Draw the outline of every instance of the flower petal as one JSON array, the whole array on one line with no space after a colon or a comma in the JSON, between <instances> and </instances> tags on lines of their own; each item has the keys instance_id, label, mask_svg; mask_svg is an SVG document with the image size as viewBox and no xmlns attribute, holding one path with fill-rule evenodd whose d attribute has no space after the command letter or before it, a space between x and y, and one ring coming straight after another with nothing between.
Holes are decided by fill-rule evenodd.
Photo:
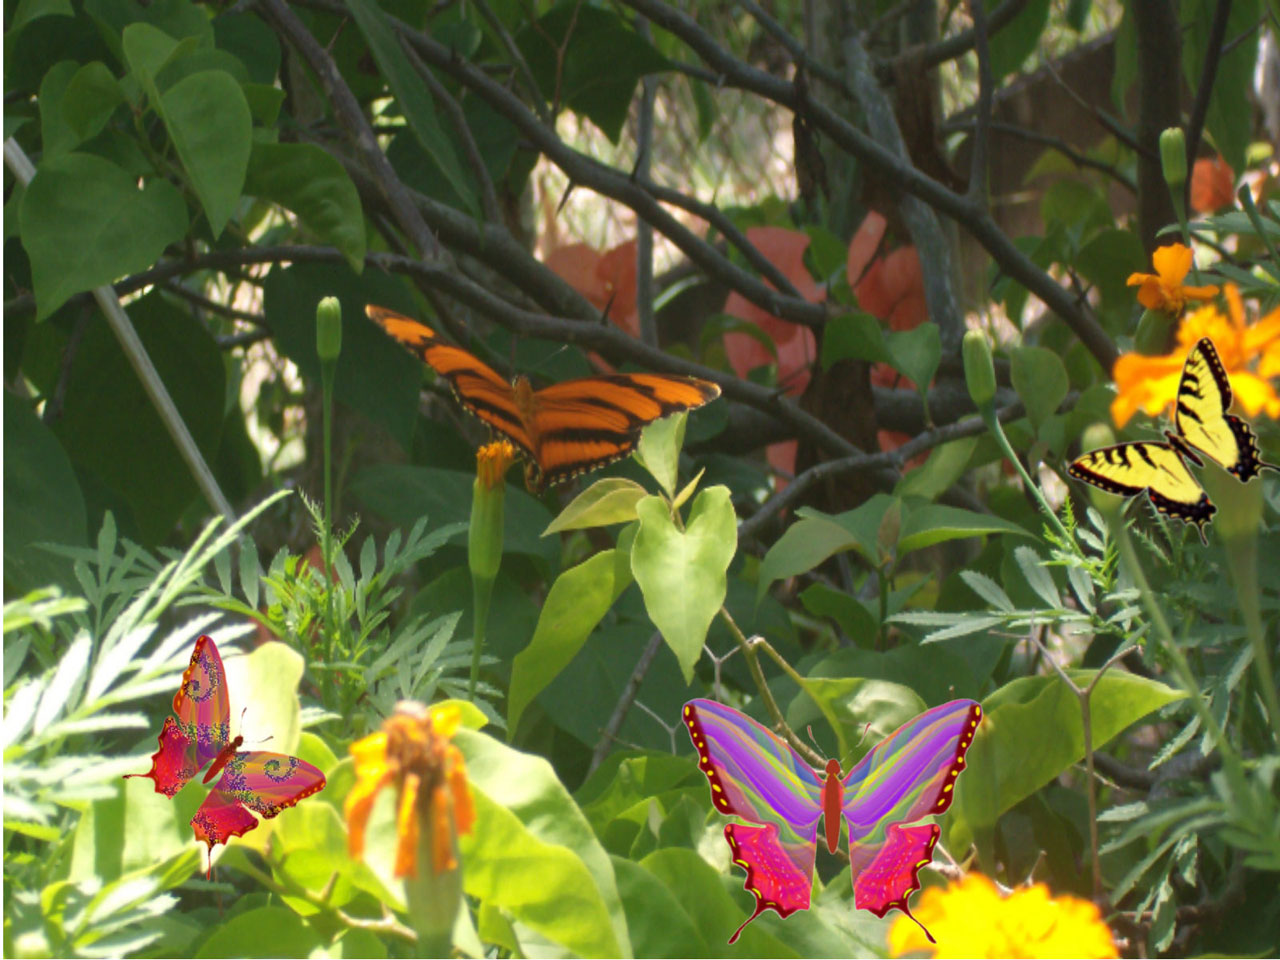
<instances>
[{"instance_id":1,"label":"flower petal","mask_svg":"<svg viewBox=\"0 0 1280 960\"><path fill-rule=\"evenodd\" d=\"M359 859L363 854L366 826L377 793L391 781L393 774L386 769L381 777L359 777L349 792L344 805L344 811L348 829L348 843L349 855L354 859Z\"/></svg>"},{"instance_id":2,"label":"flower petal","mask_svg":"<svg viewBox=\"0 0 1280 960\"><path fill-rule=\"evenodd\" d=\"M1153 266L1160 279L1166 283L1176 286L1180 285L1191 269L1193 258L1191 249L1179 242L1158 248L1152 255Z\"/></svg>"},{"instance_id":3,"label":"flower petal","mask_svg":"<svg viewBox=\"0 0 1280 960\"><path fill-rule=\"evenodd\" d=\"M417 877L416 853L419 835L419 821L417 802L420 781L416 773L407 773L401 788L397 818L397 846L394 873L397 877L407 876Z\"/></svg>"}]
</instances>

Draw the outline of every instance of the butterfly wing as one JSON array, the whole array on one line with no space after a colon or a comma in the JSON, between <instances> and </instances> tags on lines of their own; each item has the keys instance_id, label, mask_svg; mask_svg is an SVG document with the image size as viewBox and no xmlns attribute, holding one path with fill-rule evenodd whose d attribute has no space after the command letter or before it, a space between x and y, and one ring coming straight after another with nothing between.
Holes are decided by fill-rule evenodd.
<instances>
[{"instance_id":1,"label":"butterfly wing","mask_svg":"<svg viewBox=\"0 0 1280 960\"><path fill-rule=\"evenodd\" d=\"M432 329L414 320L379 306L367 305L366 315L378 324L393 338L448 380L455 395L463 406L488 425L507 437L529 457L534 458L535 451L515 400L512 388L498 373L466 350L453 346L438 338Z\"/></svg>"},{"instance_id":2,"label":"butterfly wing","mask_svg":"<svg viewBox=\"0 0 1280 960\"><path fill-rule=\"evenodd\" d=\"M554 485L625 456L636 446L641 429L651 422L674 413L699 407L721 395L718 385L698 378L672 375L637 373L583 378L551 385L533 393L533 427L531 431L540 484Z\"/></svg>"},{"instance_id":3,"label":"butterfly wing","mask_svg":"<svg viewBox=\"0 0 1280 960\"><path fill-rule=\"evenodd\" d=\"M211 854L214 845L227 842L232 836L241 836L258 825L250 810L265 818L273 818L283 810L316 793L326 785L323 773L313 765L293 756L263 751L236 752L229 758L217 783L198 809L191 822L196 838L207 843Z\"/></svg>"},{"instance_id":4,"label":"butterfly wing","mask_svg":"<svg viewBox=\"0 0 1280 960\"><path fill-rule=\"evenodd\" d=\"M202 635L197 640L189 663L173 701L174 717L167 717L159 737L159 749L152 757L152 768L146 773L125 776L152 778L157 792L172 797L211 760L217 757L230 741L230 715L225 672L216 646L210 637Z\"/></svg>"},{"instance_id":5,"label":"butterfly wing","mask_svg":"<svg viewBox=\"0 0 1280 960\"><path fill-rule=\"evenodd\" d=\"M972 700L955 700L933 708L909 721L870 751L842 781L845 793L842 809L849 831L849 849L856 906L882 917L891 909L898 908L909 914L907 899L912 891L919 888L918 870L929 861L940 831L936 823L908 826L924 816L943 813L953 800L955 780L965 765L964 758L982 715L981 706Z\"/></svg>"},{"instance_id":6,"label":"butterfly wing","mask_svg":"<svg viewBox=\"0 0 1280 960\"><path fill-rule=\"evenodd\" d=\"M1159 512L1198 525L1203 540L1203 529L1217 509L1191 474L1178 450L1168 443L1141 441L1120 444L1091 451L1072 462L1067 470L1070 475L1112 493L1134 497L1144 492Z\"/></svg>"},{"instance_id":7,"label":"butterfly wing","mask_svg":"<svg viewBox=\"0 0 1280 960\"><path fill-rule=\"evenodd\" d=\"M1182 438L1217 462L1243 482L1247 482L1264 468L1280 469L1260 459L1256 437L1249 426L1241 419L1228 413L1232 402L1232 393L1228 376L1211 340L1203 337L1189 352L1180 382L1175 405L1175 426Z\"/></svg>"},{"instance_id":8,"label":"butterfly wing","mask_svg":"<svg viewBox=\"0 0 1280 960\"><path fill-rule=\"evenodd\" d=\"M710 700L698 699L685 704L683 716L699 757L699 767L708 778L715 808L761 826L730 823L724 829L734 862L747 870L745 886L756 898L756 909L728 942L733 943L745 926L766 909L773 909L782 917L809 906L818 819L821 813L822 780L788 744L757 722L735 710Z\"/></svg>"}]
</instances>

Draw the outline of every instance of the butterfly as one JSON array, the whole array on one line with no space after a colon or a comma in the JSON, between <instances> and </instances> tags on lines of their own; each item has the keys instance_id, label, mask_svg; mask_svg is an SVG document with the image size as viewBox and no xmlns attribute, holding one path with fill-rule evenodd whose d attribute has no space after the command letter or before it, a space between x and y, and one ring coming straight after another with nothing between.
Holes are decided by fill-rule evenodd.
<instances>
[{"instance_id":1,"label":"butterfly","mask_svg":"<svg viewBox=\"0 0 1280 960\"><path fill-rule=\"evenodd\" d=\"M621 458L634 449L643 426L670 414L700 407L719 396L720 388L712 382L691 377L648 373L617 374L569 380L535 390L525 376L517 376L511 384L469 352L442 341L429 327L382 307L368 304L365 313L395 339L448 380L461 404L492 428L511 440L526 457L526 486L535 493Z\"/></svg>"},{"instance_id":2,"label":"butterfly","mask_svg":"<svg viewBox=\"0 0 1280 960\"><path fill-rule=\"evenodd\" d=\"M1176 397L1174 423L1176 432L1165 430L1167 442L1151 441L1128 442L1091 451L1069 464L1068 474L1116 495L1135 496L1145 492L1158 512L1196 524L1201 540L1207 543L1204 530L1217 509L1188 469L1184 458L1198 466L1204 466L1195 449L1211 458L1242 482L1247 482L1262 470L1280 468L1259 458L1256 436L1245 421L1228 413L1233 397L1227 373L1210 338L1202 338L1187 354Z\"/></svg>"},{"instance_id":3,"label":"butterfly","mask_svg":"<svg viewBox=\"0 0 1280 960\"><path fill-rule=\"evenodd\" d=\"M313 765L295 757L277 753L258 751L239 752L243 737L230 738L230 713L226 677L218 650L210 636L199 636L173 702L174 717L167 717L158 739L159 749L152 757L152 768L146 773L125 776L152 778L156 792L172 797L209 762L213 761L202 782L208 783L221 772L221 777L190 820L196 838L208 843L210 875L213 846L254 829L260 822L248 813L249 809L268 819L325 787L325 775Z\"/></svg>"},{"instance_id":4,"label":"butterfly","mask_svg":"<svg viewBox=\"0 0 1280 960\"><path fill-rule=\"evenodd\" d=\"M848 825L850 866L856 906L882 917L893 907L912 917L906 900L919 887L918 870L930 861L941 829L933 822L911 825L925 816L945 812L954 797L954 786L983 712L973 700L955 700L926 711L894 731L841 778L839 760L829 760L823 773L813 770L789 744L762 725L734 709L704 698L685 703L683 715L717 809L759 826L729 823L724 830L735 863L746 869L745 888L757 898L754 911L728 941L734 943L744 928L767 908L784 917L809 906L819 816L823 818L827 848L834 854L840 837L840 815Z\"/></svg>"}]
</instances>

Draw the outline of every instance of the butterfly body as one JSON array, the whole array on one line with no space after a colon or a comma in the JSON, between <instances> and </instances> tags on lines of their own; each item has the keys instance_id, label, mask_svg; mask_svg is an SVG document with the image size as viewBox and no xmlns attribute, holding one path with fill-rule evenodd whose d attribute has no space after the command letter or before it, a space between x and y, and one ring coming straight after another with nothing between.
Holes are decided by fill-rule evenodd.
<instances>
[{"instance_id":1,"label":"butterfly body","mask_svg":"<svg viewBox=\"0 0 1280 960\"><path fill-rule=\"evenodd\" d=\"M211 855L214 845L244 834L259 824L250 810L268 819L325 787L325 777L319 769L296 757L264 751L240 752L243 736L230 737L230 713L225 671L215 644L207 635L199 637L173 703L174 716L167 717L158 738L160 744L148 773L125 776L152 778L156 791L172 798L211 761L202 783L219 778L190 821L196 837L207 844Z\"/></svg>"},{"instance_id":2,"label":"butterfly body","mask_svg":"<svg viewBox=\"0 0 1280 960\"><path fill-rule=\"evenodd\" d=\"M976 701L956 700L925 712L892 733L841 778L839 761L831 759L822 775L808 766L793 748L762 725L735 710L706 699L686 703L683 716L718 810L750 822L726 824L724 832L735 862L747 871L745 887L756 897L756 909L730 939L731 944L750 921L768 908L785 917L809 905L819 817L823 817L828 850L836 851L842 818L847 826L855 906L882 916L895 907L910 915L906 899L919 885L917 871L929 861L940 831L936 823L910 825L926 816L941 813L950 805L954 785L982 713Z\"/></svg>"},{"instance_id":3,"label":"butterfly body","mask_svg":"<svg viewBox=\"0 0 1280 960\"><path fill-rule=\"evenodd\" d=\"M718 396L721 390L714 383L691 377L644 373L603 375L564 381L537 390L525 376L517 376L509 385L498 373L466 351L445 343L427 326L382 307L368 305L365 312L391 336L448 380L455 395L464 407L519 448L526 460L526 484L535 492L612 462L632 452L645 425L673 413L699 407Z\"/></svg>"},{"instance_id":4,"label":"butterfly body","mask_svg":"<svg viewBox=\"0 0 1280 960\"><path fill-rule=\"evenodd\" d=\"M1247 423L1228 412L1233 401L1229 379L1211 340L1203 338L1189 351L1176 395L1173 431L1165 430L1166 442L1142 441L1123 443L1091 451L1069 464L1068 475L1115 494L1134 497L1145 492L1158 512L1195 525L1202 540L1207 542L1204 531L1217 509L1185 464L1205 465L1200 453L1212 459L1243 483L1248 481L1265 469L1280 470L1277 466L1260 459L1256 437Z\"/></svg>"}]
</instances>

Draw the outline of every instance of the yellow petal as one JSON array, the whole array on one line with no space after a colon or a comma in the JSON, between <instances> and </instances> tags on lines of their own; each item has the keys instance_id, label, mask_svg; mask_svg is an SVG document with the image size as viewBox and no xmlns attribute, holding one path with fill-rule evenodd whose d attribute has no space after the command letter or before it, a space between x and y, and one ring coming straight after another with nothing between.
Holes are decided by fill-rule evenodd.
<instances>
[{"instance_id":1,"label":"yellow petal","mask_svg":"<svg viewBox=\"0 0 1280 960\"><path fill-rule=\"evenodd\" d=\"M431 713L431 720L433 732L440 737L451 739L459 728L461 724L461 711L455 704L434 708Z\"/></svg>"},{"instance_id":2,"label":"yellow petal","mask_svg":"<svg viewBox=\"0 0 1280 960\"><path fill-rule=\"evenodd\" d=\"M1264 410L1270 418L1276 418L1280 413L1280 398L1271 384L1266 380L1248 371L1230 374L1231 388L1237 402L1251 418Z\"/></svg>"},{"instance_id":3,"label":"yellow petal","mask_svg":"<svg viewBox=\"0 0 1280 960\"><path fill-rule=\"evenodd\" d=\"M1210 299L1217 295L1219 291L1219 287L1215 285L1207 285L1194 287L1186 286L1181 287L1182 296L1187 299L1205 300Z\"/></svg>"},{"instance_id":4,"label":"yellow petal","mask_svg":"<svg viewBox=\"0 0 1280 960\"><path fill-rule=\"evenodd\" d=\"M1136 273L1131 273L1126 282L1127 286L1138 286L1142 285L1148 280L1159 282L1159 277L1150 274Z\"/></svg>"},{"instance_id":5,"label":"yellow petal","mask_svg":"<svg viewBox=\"0 0 1280 960\"><path fill-rule=\"evenodd\" d=\"M379 790L391 780L391 774L388 770L380 777L360 777L352 787L345 801L344 810L348 828L348 839L349 855L357 860L363 853L365 831L373 803Z\"/></svg>"},{"instance_id":6,"label":"yellow petal","mask_svg":"<svg viewBox=\"0 0 1280 960\"><path fill-rule=\"evenodd\" d=\"M1169 305L1164 288L1159 279L1155 277L1144 278L1136 298L1145 308L1154 310L1163 309Z\"/></svg>"},{"instance_id":7,"label":"yellow petal","mask_svg":"<svg viewBox=\"0 0 1280 960\"><path fill-rule=\"evenodd\" d=\"M398 877L404 876L417 877L416 853L419 835L419 819L417 809L419 781L417 774L408 773L405 777L400 796L400 803L397 818L397 847L394 874Z\"/></svg>"},{"instance_id":8,"label":"yellow petal","mask_svg":"<svg viewBox=\"0 0 1280 960\"><path fill-rule=\"evenodd\" d=\"M386 748L387 738L385 732L380 730L351 744L349 750L354 759L357 775L360 776L363 768L386 764Z\"/></svg>"},{"instance_id":9,"label":"yellow petal","mask_svg":"<svg viewBox=\"0 0 1280 960\"><path fill-rule=\"evenodd\" d=\"M450 771L449 782L453 797L453 808L455 824L459 833L464 834L470 833L475 819L475 814L464 765L459 754L457 762Z\"/></svg>"},{"instance_id":10,"label":"yellow petal","mask_svg":"<svg viewBox=\"0 0 1280 960\"><path fill-rule=\"evenodd\" d=\"M1161 280L1172 285L1179 285L1189 272L1192 265L1192 250L1180 243L1176 243L1160 247L1154 252L1152 258L1153 266Z\"/></svg>"}]
</instances>

